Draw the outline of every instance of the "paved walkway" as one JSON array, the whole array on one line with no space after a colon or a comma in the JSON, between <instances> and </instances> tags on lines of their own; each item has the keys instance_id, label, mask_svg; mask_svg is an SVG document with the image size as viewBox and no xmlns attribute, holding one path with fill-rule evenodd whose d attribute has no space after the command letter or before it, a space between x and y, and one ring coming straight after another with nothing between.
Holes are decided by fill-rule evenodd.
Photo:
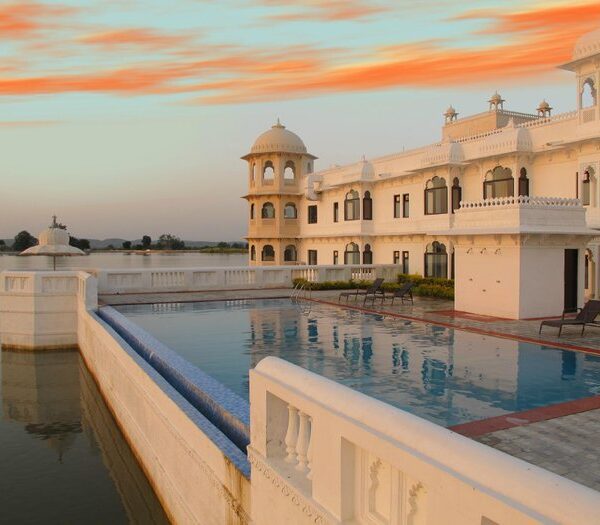
<instances>
[{"instance_id":1,"label":"paved walkway","mask_svg":"<svg viewBox=\"0 0 600 525\"><path fill-rule=\"evenodd\" d=\"M519 458L600 491L600 410L595 402L589 404L593 409L569 415L549 416L547 420L527 423L477 436L474 439ZM486 334L548 344L565 348L600 353L600 328L590 328L582 338L578 328L565 329L561 338L557 337L556 330L549 328L539 336L539 321L518 321L454 313L452 301L429 298L415 298L414 305L397 303L393 307L388 302L382 305L378 300L374 305L367 304L363 309L362 301L350 301L347 306L385 315L391 315ZM273 297L289 297L292 291L288 289L218 291L179 293L109 295L101 296L102 304L136 304L166 302L190 302L215 300L254 299ZM337 303L340 291L322 291L312 293L312 300Z\"/></svg>"},{"instance_id":2,"label":"paved walkway","mask_svg":"<svg viewBox=\"0 0 600 525\"><path fill-rule=\"evenodd\" d=\"M490 433L476 438L479 441L511 455L519 458L594 489L600 491L600 409L566 416Z\"/></svg>"}]
</instances>

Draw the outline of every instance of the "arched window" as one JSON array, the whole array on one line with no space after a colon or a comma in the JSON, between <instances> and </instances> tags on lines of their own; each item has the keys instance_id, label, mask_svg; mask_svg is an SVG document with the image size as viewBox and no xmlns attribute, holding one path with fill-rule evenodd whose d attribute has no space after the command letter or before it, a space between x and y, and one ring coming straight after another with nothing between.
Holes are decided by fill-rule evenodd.
<instances>
[{"instance_id":1,"label":"arched window","mask_svg":"<svg viewBox=\"0 0 600 525\"><path fill-rule=\"evenodd\" d=\"M251 184L254 184L256 180L256 163L253 163L251 169Z\"/></svg>"},{"instance_id":2,"label":"arched window","mask_svg":"<svg viewBox=\"0 0 600 525\"><path fill-rule=\"evenodd\" d=\"M255 205L253 202L250 206L250 218L252 221L255 217Z\"/></svg>"},{"instance_id":3,"label":"arched window","mask_svg":"<svg viewBox=\"0 0 600 525\"><path fill-rule=\"evenodd\" d=\"M595 206L596 183L595 170L589 165L584 172L582 183L582 204L585 206Z\"/></svg>"},{"instance_id":4,"label":"arched window","mask_svg":"<svg viewBox=\"0 0 600 525\"><path fill-rule=\"evenodd\" d=\"M456 210L460 208L460 203L462 199L462 190L459 179L456 176L453 180L452 191L451 195L452 201L452 214Z\"/></svg>"},{"instance_id":5,"label":"arched window","mask_svg":"<svg viewBox=\"0 0 600 525\"><path fill-rule=\"evenodd\" d=\"M271 184L274 182L275 174L273 163L271 161L267 161L264 165L263 176L263 184Z\"/></svg>"},{"instance_id":6,"label":"arched window","mask_svg":"<svg viewBox=\"0 0 600 525\"><path fill-rule=\"evenodd\" d=\"M360 253L358 245L355 243L350 243L346 245L344 255L344 264L360 264Z\"/></svg>"},{"instance_id":7,"label":"arched window","mask_svg":"<svg viewBox=\"0 0 600 525\"><path fill-rule=\"evenodd\" d=\"M487 172L484 183L484 199L503 197L510 197L514 196L514 180L512 176L512 172L509 168L505 168L501 166L497 166L492 170Z\"/></svg>"},{"instance_id":8,"label":"arched window","mask_svg":"<svg viewBox=\"0 0 600 525\"><path fill-rule=\"evenodd\" d=\"M524 167L520 169L520 174L518 182L518 196L529 196L529 180L527 176L527 171Z\"/></svg>"},{"instance_id":9,"label":"arched window","mask_svg":"<svg viewBox=\"0 0 600 525\"><path fill-rule=\"evenodd\" d=\"M262 250L261 257L262 261L269 262L271 262L275 260L275 253L272 245L265 245Z\"/></svg>"},{"instance_id":10,"label":"arched window","mask_svg":"<svg viewBox=\"0 0 600 525\"><path fill-rule=\"evenodd\" d=\"M287 203L284 208L284 218L287 219L296 219L297 217L297 211L296 207L294 203Z\"/></svg>"},{"instance_id":11,"label":"arched window","mask_svg":"<svg viewBox=\"0 0 600 525\"><path fill-rule=\"evenodd\" d=\"M363 264L373 264L373 253L372 253L370 244L366 244L363 251Z\"/></svg>"},{"instance_id":12,"label":"arched window","mask_svg":"<svg viewBox=\"0 0 600 525\"><path fill-rule=\"evenodd\" d=\"M253 244L250 249L250 259L253 261L257 260L256 259L256 248Z\"/></svg>"},{"instance_id":13,"label":"arched window","mask_svg":"<svg viewBox=\"0 0 600 525\"><path fill-rule=\"evenodd\" d=\"M352 190L346 194L344 204L344 219L348 221L351 220L356 220L360 219L360 201L358 191Z\"/></svg>"},{"instance_id":14,"label":"arched window","mask_svg":"<svg viewBox=\"0 0 600 525\"><path fill-rule=\"evenodd\" d=\"M311 162L308 162L307 165L307 174L313 173L312 172L312 166Z\"/></svg>"},{"instance_id":15,"label":"arched window","mask_svg":"<svg viewBox=\"0 0 600 525\"><path fill-rule=\"evenodd\" d=\"M267 202L263 204L262 208L261 217L264 219L271 219L275 218L275 210L274 206L271 202Z\"/></svg>"},{"instance_id":16,"label":"arched window","mask_svg":"<svg viewBox=\"0 0 600 525\"><path fill-rule=\"evenodd\" d=\"M448 212L448 190L445 179L435 176L426 183L425 196L425 215L443 214Z\"/></svg>"},{"instance_id":17,"label":"arched window","mask_svg":"<svg viewBox=\"0 0 600 525\"><path fill-rule=\"evenodd\" d=\"M372 220L373 210L373 204L370 192L366 191L363 198L363 220Z\"/></svg>"},{"instance_id":18,"label":"arched window","mask_svg":"<svg viewBox=\"0 0 600 525\"><path fill-rule=\"evenodd\" d=\"M445 245L435 241L427 246L425 256L425 277L432 277L447 278L448 274L448 257Z\"/></svg>"},{"instance_id":19,"label":"arched window","mask_svg":"<svg viewBox=\"0 0 600 525\"><path fill-rule=\"evenodd\" d=\"M581 101L580 101L582 109L592 107L596 105L597 101L597 93L595 83L593 79L587 78L583 84L581 94Z\"/></svg>"},{"instance_id":20,"label":"arched window","mask_svg":"<svg viewBox=\"0 0 600 525\"><path fill-rule=\"evenodd\" d=\"M296 262L297 260L297 251L295 246L293 245L289 245L285 247L284 254L284 262Z\"/></svg>"},{"instance_id":21,"label":"arched window","mask_svg":"<svg viewBox=\"0 0 600 525\"><path fill-rule=\"evenodd\" d=\"M284 172L284 184L293 184L295 181L295 166L294 162L290 161L287 161L285 165Z\"/></svg>"}]
</instances>

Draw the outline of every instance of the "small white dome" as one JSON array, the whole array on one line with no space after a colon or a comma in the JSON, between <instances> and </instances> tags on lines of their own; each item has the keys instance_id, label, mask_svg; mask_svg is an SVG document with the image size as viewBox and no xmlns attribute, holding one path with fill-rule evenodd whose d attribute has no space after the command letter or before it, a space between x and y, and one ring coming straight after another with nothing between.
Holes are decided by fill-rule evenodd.
<instances>
[{"instance_id":1,"label":"small white dome","mask_svg":"<svg viewBox=\"0 0 600 525\"><path fill-rule=\"evenodd\" d=\"M457 113L455 108L451 105L450 105L444 114L445 116L449 116L456 115Z\"/></svg>"},{"instance_id":2,"label":"small white dome","mask_svg":"<svg viewBox=\"0 0 600 525\"><path fill-rule=\"evenodd\" d=\"M53 217L53 223L46 229L39 234L39 241L38 245L29 248L19 255L85 255L84 251L69 245L70 237L68 232L56 222L56 217Z\"/></svg>"},{"instance_id":3,"label":"small white dome","mask_svg":"<svg viewBox=\"0 0 600 525\"><path fill-rule=\"evenodd\" d=\"M254 143L251 149L251 154L277 152L307 154L307 149L305 145L298 135L286 129L279 121L269 130L260 135Z\"/></svg>"},{"instance_id":4,"label":"small white dome","mask_svg":"<svg viewBox=\"0 0 600 525\"><path fill-rule=\"evenodd\" d=\"M598 54L600 54L600 28L593 31L585 34L584 34L576 43L572 59L577 60Z\"/></svg>"},{"instance_id":5,"label":"small white dome","mask_svg":"<svg viewBox=\"0 0 600 525\"><path fill-rule=\"evenodd\" d=\"M492 96L489 101L489 102L494 103L499 103L504 102L504 98L503 100L502 97L497 91Z\"/></svg>"}]
</instances>

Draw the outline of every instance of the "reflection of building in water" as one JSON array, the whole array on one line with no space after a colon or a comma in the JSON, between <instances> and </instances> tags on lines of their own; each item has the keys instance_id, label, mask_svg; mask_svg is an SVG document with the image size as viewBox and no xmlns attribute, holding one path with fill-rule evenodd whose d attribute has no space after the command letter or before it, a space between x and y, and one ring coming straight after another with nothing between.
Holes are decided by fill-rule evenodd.
<instances>
[{"instance_id":1,"label":"reflection of building in water","mask_svg":"<svg viewBox=\"0 0 600 525\"><path fill-rule=\"evenodd\" d=\"M93 450L101 450L104 465L110 474L131 523L169 523L162 508L143 473L106 406L93 380L76 351L54 352L16 352L5 350L1 352L2 397L3 418L8 421L22 423L27 432L46 442L55 451L60 461L67 454L77 438L77 434L84 434ZM77 446L72 450L77 460Z\"/></svg>"},{"instance_id":2,"label":"reflection of building in water","mask_svg":"<svg viewBox=\"0 0 600 525\"><path fill-rule=\"evenodd\" d=\"M130 523L157 524L165 524L169 522L145 475L131 451L127 443L103 400L95 382L82 362L79 368L80 374L82 417L83 432L94 437L102 454L103 462L107 468L118 491L128 516Z\"/></svg>"},{"instance_id":3,"label":"reflection of building in water","mask_svg":"<svg viewBox=\"0 0 600 525\"><path fill-rule=\"evenodd\" d=\"M284 308L258 308L249 310L251 333L251 361L253 367L266 355L277 355L315 372L342 382L400 406L414 406L420 403L424 414L432 403L465 420L481 419L506 411L513 411L587 395L583 380L577 388L572 380L581 377L585 355L571 352L546 351L535 346L513 340L483 336L479 334L395 318L386 318L316 306L311 311L303 310L300 305Z\"/></svg>"},{"instance_id":4,"label":"reflection of building in water","mask_svg":"<svg viewBox=\"0 0 600 525\"><path fill-rule=\"evenodd\" d=\"M3 417L7 420L23 423L27 432L46 442L57 453L59 461L72 445L78 433L81 433L81 420L79 374L78 369L79 355L74 351L58 352L14 352L5 350L1 352L2 366Z\"/></svg>"}]
</instances>

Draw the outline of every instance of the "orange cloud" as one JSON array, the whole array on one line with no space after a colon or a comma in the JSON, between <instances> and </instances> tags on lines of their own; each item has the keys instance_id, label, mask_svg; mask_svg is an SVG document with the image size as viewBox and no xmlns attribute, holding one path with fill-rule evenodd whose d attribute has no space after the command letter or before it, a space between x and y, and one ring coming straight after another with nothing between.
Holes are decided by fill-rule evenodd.
<instances>
[{"instance_id":1,"label":"orange cloud","mask_svg":"<svg viewBox=\"0 0 600 525\"><path fill-rule=\"evenodd\" d=\"M289 21L345 21L362 19L388 10L388 8L359 0L306 0L302 2L283 0L263 0L264 4L274 6L302 8L300 11L296 11L277 14L266 17L268 20Z\"/></svg>"},{"instance_id":2,"label":"orange cloud","mask_svg":"<svg viewBox=\"0 0 600 525\"><path fill-rule=\"evenodd\" d=\"M47 26L46 18L57 18L75 11L71 8L66 6L42 4L44 3L23 1L19 2L10 3L0 6L0 38L5 39L28 37Z\"/></svg>"},{"instance_id":3,"label":"orange cloud","mask_svg":"<svg viewBox=\"0 0 600 525\"><path fill-rule=\"evenodd\" d=\"M80 38L81 42L108 48L117 47L136 46L148 48L162 48L182 45L189 40L187 36L163 34L146 28L127 28L90 34Z\"/></svg>"}]
</instances>

